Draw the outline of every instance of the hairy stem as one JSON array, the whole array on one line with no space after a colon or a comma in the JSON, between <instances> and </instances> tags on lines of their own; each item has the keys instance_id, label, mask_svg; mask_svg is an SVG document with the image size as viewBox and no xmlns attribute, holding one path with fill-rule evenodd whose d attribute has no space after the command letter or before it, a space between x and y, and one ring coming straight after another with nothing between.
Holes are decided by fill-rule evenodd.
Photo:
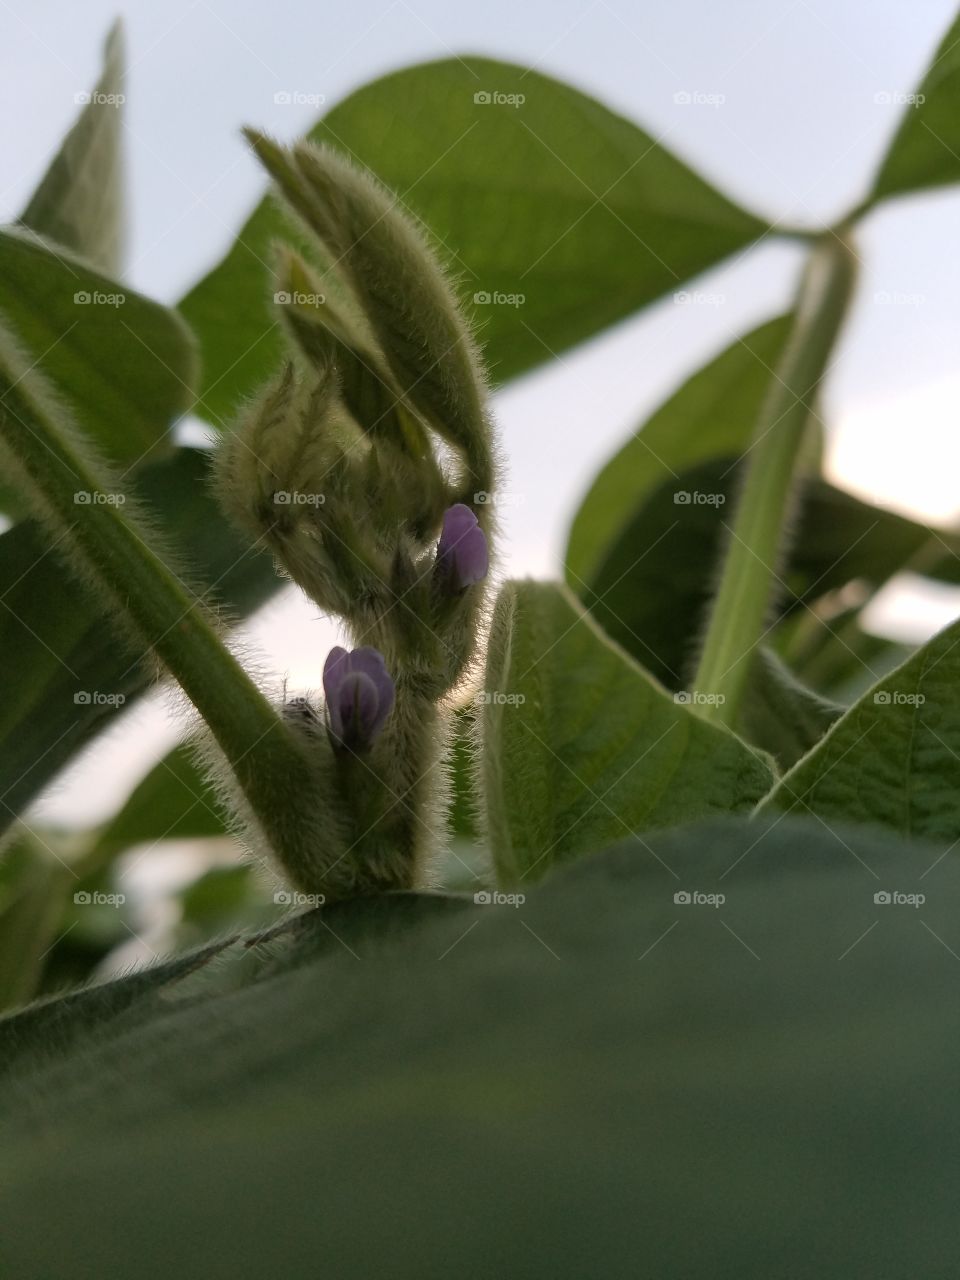
<instances>
[{"instance_id":1,"label":"hairy stem","mask_svg":"<svg viewBox=\"0 0 960 1280\"><path fill-rule=\"evenodd\" d=\"M203 717L229 765L253 816L278 855L316 829L316 777L306 750L220 640L215 623L200 599L155 551L130 502L112 489L103 466L89 457L87 447L37 374L28 369L14 346L4 339L0 344L0 439L38 516L57 534L58 548L99 595L120 625L165 665Z\"/></svg>"},{"instance_id":2,"label":"hairy stem","mask_svg":"<svg viewBox=\"0 0 960 1280\"><path fill-rule=\"evenodd\" d=\"M747 470L725 553L718 590L713 603L695 685L698 691L714 696L700 704L705 715L729 725L736 724L749 667L748 656L762 638L765 621L774 591L797 463L815 397L844 318L855 282L855 257L847 227L823 234L812 251L801 281L793 329L766 396L748 454Z\"/></svg>"}]
</instances>

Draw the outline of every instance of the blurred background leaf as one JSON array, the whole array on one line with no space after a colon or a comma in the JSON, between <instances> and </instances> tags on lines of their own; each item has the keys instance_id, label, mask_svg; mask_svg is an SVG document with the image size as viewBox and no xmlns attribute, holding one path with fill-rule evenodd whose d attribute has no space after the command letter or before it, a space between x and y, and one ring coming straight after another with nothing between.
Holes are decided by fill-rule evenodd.
<instances>
[{"instance_id":1,"label":"blurred background leaf","mask_svg":"<svg viewBox=\"0 0 960 1280\"><path fill-rule=\"evenodd\" d=\"M122 163L122 121L124 78L123 32L121 23L117 20L106 39L102 75L19 219L21 225L79 254L109 275L116 276L121 270L125 215Z\"/></svg>"},{"instance_id":2,"label":"blurred background leaf","mask_svg":"<svg viewBox=\"0 0 960 1280\"><path fill-rule=\"evenodd\" d=\"M767 224L728 200L641 129L575 89L530 69L473 56L408 67L364 86L331 110L308 135L343 151L374 172L425 225L459 278L469 307L471 297L486 358L498 384L540 364L644 306L765 233ZM282 351L280 332L268 309L270 241L291 238L291 226L271 199L264 200L245 224L226 258L185 297L180 308L201 341L205 373L198 410L218 425L274 370ZM521 109L474 99L494 92L524 96ZM522 307L475 302L496 293L525 296ZM300 233L300 246L308 256L317 252Z\"/></svg>"},{"instance_id":3,"label":"blurred background leaf","mask_svg":"<svg viewBox=\"0 0 960 1280\"><path fill-rule=\"evenodd\" d=\"M174 448L171 428L192 403L196 369L195 342L178 313L139 294L87 265L83 259L21 231L0 229L0 309L39 370L52 382L75 413L80 426L125 476L129 469L148 461L157 461Z\"/></svg>"},{"instance_id":4,"label":"blurred background leaf","mask_svg":"<svg viewBox=\"0 0 960 1280\"><path fill-rule=\"evenodd\" d=\"M901 123L880 167L867 206L887 198L960 181L960 18L946 32L923 79L903 106Z\"/></svg>"}]
</instances>

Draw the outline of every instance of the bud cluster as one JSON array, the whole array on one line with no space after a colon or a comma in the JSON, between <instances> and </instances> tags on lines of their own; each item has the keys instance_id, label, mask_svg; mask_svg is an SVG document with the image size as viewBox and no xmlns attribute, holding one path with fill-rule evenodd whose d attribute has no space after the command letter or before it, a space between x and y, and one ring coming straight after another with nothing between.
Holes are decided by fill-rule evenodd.
<instances>
[{"instance_id":1,"label":"bud cluster","mask_svg":"<svg viewBox=\"0 0 960 1280\"><path fill-rule=\"evenodd\" d=\"M220 497L229 514L272 550L279 567L325 611L341 617L357 647L332 649L324 668L324 711L302 698L287 705L286 723L306 735L325 783L317 791L336 808L328 827L330 848L305 850L285 868L302 891L332 896L421 883L427 856L444 821L444 698L462 679L475 655L489 565L494 503L474 501L496 487L485 385L475 347L456 297L423 234L376 181L332 151L304 143L285 150L259 134L248 133L255 151L311 235L321 273L288 246L278 247L272 291L289 341L290 358L221 442L217 469ZM276 494L322 495L322 501L277 503Z\"/></svg>"}]
</instances>

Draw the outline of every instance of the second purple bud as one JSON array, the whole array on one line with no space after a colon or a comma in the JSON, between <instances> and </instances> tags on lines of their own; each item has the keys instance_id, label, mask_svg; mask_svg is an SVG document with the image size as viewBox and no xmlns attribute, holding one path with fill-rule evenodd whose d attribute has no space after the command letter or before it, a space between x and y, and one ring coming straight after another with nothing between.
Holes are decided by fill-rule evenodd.
<instances>
[{"instance_id":1,"label":"second purple bud","mask_svg":"<svg viewBox=\"0 0 960 1280\"><path fill-rule=\"evenodd\" d=\"M448 509L444 516L440 539L437 548L436 575L444 590L457 595L486 577L489 567L489 555L486 537L473 511L464 504L456 504Z\"/></svg>"}]
</instances>

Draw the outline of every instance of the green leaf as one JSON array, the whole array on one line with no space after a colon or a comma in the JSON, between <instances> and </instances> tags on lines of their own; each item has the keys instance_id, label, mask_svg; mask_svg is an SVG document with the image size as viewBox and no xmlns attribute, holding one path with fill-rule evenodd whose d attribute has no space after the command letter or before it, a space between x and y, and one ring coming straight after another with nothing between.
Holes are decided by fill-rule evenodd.
<instances>
[{"instance_id":1,"label":"green leaf","mask_svg":"<svg viewBox=\"0 0 960 1280\"><path fill-rule=\"evenodd\" d=\"M111 462L126 468L157 460L173 448L170 429L176 419L190 407L196 368L194 341L177 313L131 290L88 266L83 260L18 231L0 230L0 309L39 371L46 375L76 414L79 424Z\"/></svg>"},{"instance_id":2,"label":"green leaf","mask_svg":"<svg viewBox=\"0 0 960 1280\"><path fill-rule=\"evenodd\" d=\"M911 100L903 106L901 122L877 174L871 194L863 208L868 207L887 197L949 184L960 181L960 17L944 35L927 72Z\"/></svg>"},{"instance_id":3,"label":"green leaf","mask_svg":"<svg viewBox=\"0 0 960 1280\"><path fill-rule=\"evenodd\" d=\"M155 673L144 665L142 651L135 651L61 564L46 535L29 519L0 535L0 650L17 679L6 682L0 709L0 829L8 824L69 759L153 683ZM236 536L221 517L209 491L206 458L202 451L179 448L169 461L144 468L135 486L170 541L195 568L194 580L208 584L217 599L237 615L246 614L279 586L271 558ZM79 694L99 695L109 701L76 701Z\"/></svg>"},{"instance_id":4,"label":"green leaf","mask_svg":"<svg viewBox=\"0 0 960 1280\"><path fill-rule=\"evenodd\" d=\"M495 607L486 672L483 763L487 829L498 876L503 884L527 883L545 874L557 863L574 858L610 840L715 813L748 808L768 790L772 775L763 760L728 731L712 726L668 694L625 654L611 644L563 586L519 581L503 587Z\"/></svg>"},{"instance_id":5,"label":"green leaf","mask_svg":"<svg viewBox=\"0 0 960 1280\"><path fill-rule=\"evenodd\" d=\"M308 136L344 151L372 170L437 237L439 251L463 280L466 297L512 295L512 302L479 302L473 309L494 379L501 383L586 339L670 291L764 233L765 224L724 197L636 125L574 89L530 69L470 55L400 70L361 88L329 112ZM183 312L202 342L204 373L201 413L219 423L276 368L281 352L280 331L267 306L271 240L292 235L276 205L264 200L245 224L227 257L182 301ZM523 94L522 106L475 102L476 93Z\"/></svg>"},{"instance_id":6,"label":"green leaf","mask_svg":"<svg viewBox=\"0 0 960 1280\"><path fill-rule=\"evenodd\" d=\"M737 457L749 441L759 410L791 325L790 315L771 320L735 341L668 398L599 472L573 520L565 556L567 582L578 592L593 580L643 503L653 492L673 481L675 490L681 490L681 473L711 459Z\"/></svg>"},{"instance_id":7,"label":"green leaf","mask_svg":"<svg viewBox=\"0 0 960 1280\"><path fill-rule=\"evenodd\" d=\"M122 29L119 20L112 28L105 44L103 72L80 114L18 221L24 226L80 254L108 274L115 275L121 270L124 212L121 154L124 69Z\"/></svg>"},{"instance_id":8,"label":"green leaf","mask_svg":"<svg viewBox=\"0 0 960 1280\"><path fill-rule=\"evenodd\" d=\"M5 1271L20 1278L274 1276L313 1280L323 1258L339 1280L386 1276L658 1277L735 1276L743 1280L949 1276L959 1182L951 1156L960 1134L953 1098L960 1038L954 1014L960 863L944 858L924 882L929 900L920 910L873 905L878 889L913 890L939 850L866 832L786 819L775 826L728 820L631 840L556 874L516 909L403 894L311 913L262 938L209 948L156 969L35 1007L3 1023L0 1046L9 1068L0 1100L0 1130L7 1169L0 1195ZM724 893L721 906L675 903L677 892ZM851 1230L850 1188L856 1188L856 1230Z\"/></svg>"},{"instance_id":9,"label":"green leaf","mask_svg":"<svg viewBox=\"0 0 960 1280\"><path fill-rule=\"evenodd\" d=\"M807 485L790 564L791 583L801 595L834 590L858 578L878 588L903 568L951 584L960 583L960 537L955 532L923 524L883 508L866 503L847 492L816 478Z\"/></svg>"},{"instance_id":10,"label":"green leaf","mask_svg":"<svg viewBox=\"0 0 960 1280\"><path fill-rule=\"evenodd\" d=\"M763 803L762 808L814 813L826 821L847 821L879 824L905 835L955 840L960 833L960 701L957 691L960 680L960 623L954 623L937 635L900 666L886 674L839 719L825 738L783 777Z\"/></svg>"},{"instance_id":11,"label":"green leaf","mask_svg":"<svg viewBox=\"0 0 960 1280\"><path fill-rule=\"evenodd\" d=\"M740 457L732 456L708 460L646 492L589 581L580 585L580 599L608 634L670 688L683 688L714 584L715 572L740 479ZM931 528L861 501L815 477L802 489L787 564L779 570L778 617L785 618L807 613L828 595L852 583L876 589L904 568L942 581L955 582L960 568L960 541L954 533ZM847 653L859 644L857 636L846 637ZM779 632L771 627L767 642L779 642ZM677 503L678 495L692 500Z\"/></svg>"},{"instance_id":12,"label":"green leaf","mask_svg":"<svg viewBox=\"0 0 960 1280\"><path fill-rule=\"evenodd\" d=\"M777 654L765 647L756 653L738 727L749 742L769 753L775 760L780 770L787 769L815 745L844 711L844 707L821 696L801 683Z\"/></svg>"}]
</instances>

